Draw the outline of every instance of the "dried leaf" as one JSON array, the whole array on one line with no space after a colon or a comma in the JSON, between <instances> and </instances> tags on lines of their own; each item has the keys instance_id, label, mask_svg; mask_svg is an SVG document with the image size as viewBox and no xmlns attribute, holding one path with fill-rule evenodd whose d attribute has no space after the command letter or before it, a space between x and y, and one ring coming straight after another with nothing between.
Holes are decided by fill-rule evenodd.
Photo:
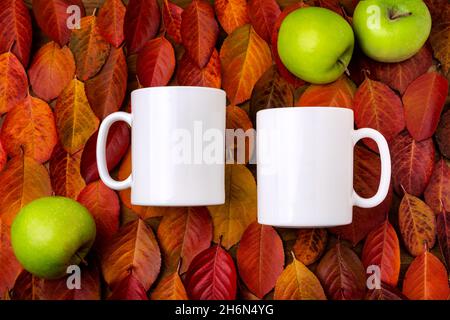
<instances>
[{"instance_id":1,"label":"dried leaf","mask_svg":"<svg viewBox=\"0 0 450 320\"><path fill-rule=\"evenodd\" d=\"M433 23L433 25L430 37L430 42L434 52L434 56L439 60L442 65L444 73L448 75L450 68L450 27L449 14L450 10L447 10L447 17L442 21L438 23Z\"/></svg>"},{"instance_id":2,"label":"dried leaf","mask_svg":"<svg viewBox=\"0 0 450 320\"><path fill-rule=\"evenodd\" d=\"M204 0L195 0L182 12L181 33L182 41L187 53L199 68L204 68L209 61L214 49L219 33L219 28L214 16L214 10L208 2Z\"/></svg>"},{"instance_id":3,"label":"dried leaf","mask_svg":"<svg viewBox=\"0 0 450 320\"><path fill-rule=\"evenodd\" d=\"M53 188L55 195L67 197L76 200L80 192L85 186L85 182L80 173L81 151L78 152L72 155L64 150L59 143L54 150L50 161L49 170Z\"/></svg>"},{"instance_id":4,"label":"dried leaf","mask_svg":"<svg viewBox=\"0 0 450 320\"><path fill-rule=\"evenodd\" d=\"M443 211L437 215L436 223L437 235L438 240L441 252L444 258L448 271L450 268L450 213L446 211Z\"/></svg>"},{"instance_id":5,"label":"dried leaf","mask_svg":"<svg viewBox=\"0 0 450 320\"><path fill-rule=\"evenodd\" d=\"M103 66L108 58L110 51L110 47L109 43L105 41L99 32L95 15L81 18L80 29L75 29L72 33L69 46L75 58L76 64L76 72L77 76L80 80L85 81L91 78L97 74Z\"/></svg>"},{"instance_id":6,"label":"dried leaf","mask_svg":"<svg viewBox=\"0 0 450 320\"><path fill-rule=\"evenodd\" d=\"M278 17L281 13L280 8L275 0L248 0L248 14L252 25L259 36L269 43L271 42L271 38L275 23Z\"/></svg>"},{"instance_id":7,"label":"dried leaf","mask_svg":"<svg viewBox=\"0 0 450 320\"><path fill-rule=\"evenodd\" d=\"M87 81L85 86L87 98L94 112L99 119L103 119L110 114L119 110L122 105L125 96L127 84L127 70L126 59L124 54L122 48L117 49L112 48L108 59L99 74Z\"/></svg>"},{"instance_id":8,"label":"dried leaf","mask_svg":"<svg viewBox=\"0 0 450 320\"><path fill-rule=\"evenodd\" d=\"M56 42L51 41L39 49L34 58L28 73L33 91L36 95L46 101L50 101L59 96L64 89L75 76L75 63L73 55L68 47L61 48Z\"/></svg>"},{"instance_id":9,"label":"dried leaf","mask_svg":"<svg viewBox=\"0 0 450 320\"><path fill-rule=\"evenodd\" d=\"M196 63L192 61L190 57L186 54L184 54L178 65L177 76L177 80L179 85L184 86L197 86L204 87L221 88L221 68L219 54L215 48L208 63L204 68L199 68Z\"/></svg>"},{"instance_id":10,"label":"dried leaf","mask_svg":"<svg viewBox=\"0 0 450 320\"><path fill-rule=\"evenodd\" d=\"M435 215L431 208L418 198L405 192L399 208L399 225L402 237L405 245L410 254L414 256L418 256L434 246L436 237L436 224Z\"/></svg>"},{"instance_id":11,"label":"dried leaf","mask_svg":"<svg viewBox=\"0 0 450 320\"><path fill-rule=\"evenodd\" d=\"M443 158L434 165L433 172L429 183L424 193L425 197L425 202L433 209L435 213L440 213L446 208L450 208L450 163Z\"/></svg>"},{"instance_id":12,"label":"dried leaf","mask_svg":"<svg viewBox=\"0 0 450 320\"><path fill-rule=\"evenodd\" d=\"M409 299L416 300L447 300L450 293L448 281L448 275L444 266L439 259L429 252L425 251L410 264L406 273L403 285L403 292Z\"/></svg>"},{"instance_id":13,"label":"dried leaf","mask_svg":"<svg viewBox=\"0 0 450 320\"><path fill-rule=\"evenodd\" d=\"M324 252L326 248L328 237L326 229L320 229L302 229L298 230L297 234L297 238L293 248L294 253L296 258L300 262L307 266L317 261L321 256Z\"/></svg>"},{"instance_id":14,"label":"dried leaf","mask_svg":"<svg viewBox=\"0 0 450 320\"><path fill-rule=\"evenodd\" d=\"M19 210L24 206L34 200L43 197L52 195L52 189L49 175L47 169L38 162L33 159L26 156L16 156L9 161L4 169L0 174L0 217L5 225L10 226Z\"/></svg>"},{"instance_id":15,"label":"dried leaf","mask_svg":"<svg viewBox=\"0 0 450 320\"><path fill-rule=\"evenodd\" d=\"M111 295L108 298L108 300L149 300L146 294L146 290L140 282L134 275L130 273L130 274L123 279L119 281L117 285L114 288Z\"/></svg>"},{"instance_id":16,"label":"dried leaf","mask_svg":"<svg viewBox=\"0 0 450 320\"><path fill-rule=\"evenodd\" d=\"M249 23L248 11L247 4L247 0L215 0L214 5L215 11L220 24L227 34L231 34L234 30L248 23Z\"/></svg>"},{"instance_id":17,"label":"dried leaf","mask_svg":"<svg viewBox=\"0 0 450 320\"><path fill-rule=\"evenodd\" d=\"M0 3L0 30L2 30L0 41L0 53L11 51L20 61L24 66L28 65L32 40L32 33L31 18L28 9L22 0L5 0Z\"/></svg>"},{"instance_id":18,"label":"dried leaf","mask_svg":"<svg viewBox=\"0 0 450 320\"><path fill-rule=\"evenodd\" d=\"M100 33L106 41L108 41L113 47L119 48L125 38L124 33L124 23L126 8L122 1L123 0L106 0L100 10L98 15L97 24Z\"/></svg>"},{"instance_id":19,"label":"dried leaf","mask_svg":"<svg viewBox=\"0 0 450 320\"><path fill-rule=\"evenodd\" d=\"M139 52L145 44L148 41L155 37L158 31L161 19L160 11L157 0L129 0L125 16L124 27L125 39L127 43L128 53L130 55Z\"/></svg>"},{"instance_id":20,"label":"dried leaf","mask_svg":"<svg viewBox=\"0 0 450 320\"><path fill-rule=\"evenodd\" d=\"M362 258L362 263L366 269L370 266L378 266L380 269L381 281L391 286L396 287L398 282L400 270L400 247L398 238L395 230L388 220L387 220L368 235L363 247Z\"/></svg>"},{"instance_id":21,"label":"dried leaf","mask_svg":"<svg viewBox=\"0 0 450 320\"><path fill-rule=\"evenodd\" d=\"M294 258L292 263L286 268L278 279L275 287L274 300L326 300L326 296L318 278L301 262Z\"/></svg>"},{"instance_id":22,"label":"dried leaf","mask_svg":"<svg viewBox=\"0 0 450 320\"><path fill-rule=\"evenodd\" d=\"M178 272L174 272L165 277L160 281L151 295L151 300L188 300L187 294Z\"/></svg>"},{"instance_id":23,"label":"dried leaf","mask_svg":"<svg viewBox=\"0 0 450 320\"><path fill-rule=\"evenodd\" d=\"M212 224L211 217L206 207L194 207L192 208L184 208L174 209L169 213L164 216L157 230L157 235L161 248L164 257L165 265L169 270L177 270L179 267L181 273L186 272L193 258L202 251L210 247L213 235Z\"/></svg>"},{"instance_id":24,"label":"dried leaf","mask_svg":"<svg viewBox=\"0 0 450 320\"><path fill-rule=\"evenodd\" d=\"M256 185L255 180L251 172L243 165L226 165L225 180L226 199L224 205L218 206L210 206L209 209L213 220L214 230L214 240L217 244L221 238L223 246L228 249L239 242L245 230L252 222L256 221Z\"/></svg>"},{"instance_id":25,"label":"dried leaf","mask_svg":"<svg viewBox=\"0 0 450 320\"><path fill-rule=\"evenodd\" d=\"M336 81L332 83L324 85L310 85L301 96L296 104L298 106L325 106L347 108L352 109L353 105L353 100L356 90L355 84L346 76L343 76Z\"/></svg>"},{"instance_id":26,"label":"dried leaf","mask_svg":"<svg viewBox=\"0 0 450 320\"><path fill-rule=\"evenodd\" d=\"M9 112L5 118L1 129L0 138L5 149L10 156L16 156L23 153L27 156L32 158L41 163L47 162L50 158L54 147L58 140L53 112L45 102L37 98L29 96Z\"/></svg>"},{"instance_id":27,"label":"dried leaf","mask_svg":"<svg viewBox=\"0 0 450 320\"><path fill-rule=\"evenodd\" d=\"M316 270L316 273L322 284L328 297L333 300L355 300L362 299L365 295L366 283L364 267L356 254L350 249L338 242L333 248L329 250L321 260Z\"/></svg>"},{"instance_id":28,"label":"dried leaf","mask_svg":"<svg viewBox=\"0 0 450 320\"><path fill-rule=\"evenodd\" d=\"M137 73L140 84L141 84L145 87L164 86L168 84L174 72L175 66L175 55L173 47L168 40L163 37L158 37L146 43L139 53L137 60Z\"/></svg>"},{"instance_id":29,"label":"dried leaf","mask_svg":"<svg viewBox=\"0 0 450 320\"><path fill-rule=\"evenodd\" d=\"M232 105L236 105L248 100L257 81L272 64L272 60L268 44L257 34L251 25L246 25L237 29L225 39L220 51L220 56L223 74L222 84Z\"/></svg>"},{"instance_id":30,"label":"dried leaf","mask_svg":"<svg viewBox=\"0 0 450 320\"><path fill-rule=\"evenodd\" d=\"M388 142L392 141L396 135L400 133L405 127L404 112L401 99L386 85L380 82L371 80L367 78L355 93L353 108L355 115L355 121L358 128L372 128L377 130L382 133ZM373 140L364 139L364 143L374 151L378 151L378 148Z\"/></svg>"},{"instance_id":31,"label":"dried leaf","mask_svg":"<svg viewBox=\"0 0 450 320\"><path fill-rule=\"evenodd\" d=\"M119 230L120 216L120 206L119 199L115 191L110 189L101 181L96 181L86 186L78 195L77 201L87 208L93 217L96 223L96 228L97 232L94 247L100 249L106 247L115 233Z\"/></svg>"},{"instance_id":32,"label":"dried leaf","mask_svg":"<svg viewBox=\"0 0 450 320\"><path fill-rule=\"evenodd\" d=\"M447 79L435 72L427 73L421 76L409 85L403 97L403 101L405 109L406 125L413 138L417 141L425 140L432 137L438 126L440 116L444 106L448 93L448 83Z\"/></svg>"},{"instance_id":33,"label":"dried leaf","mask_svg":"<svg viewBox=\"0 0 450 320\"><path fill-rule=\"evenodd\" d=\"M27 94L28 86L28 80L24 69L20 62L13 53L8 52L0 55L0 115L11 110L16 105L22 100L24 99Z\"/></svg>"},{"instance_id":34,"label":"dried leaf","mask_svg":"<svg viewBox=\"0 0 450 320\"><path fill-rule=\"evenodd\" d=\"M4 297L7 292L12 289L17 278L21 272L22 268L20 264L17 260L14 254L11 246L10 231L9 227L3 223L2 219L0 219L0 285L0 300Z\"/></svg>"},{"instance_id":35,"label":"dried leaf","mask_svg":"<svg viewBox=\"0 0 450 320\"><path fill-rule=\"evenodd\" d=\"M434 164L435 151L432 139L428 139L420 142L415 141L407 132L403 132L394 139L391 146L393 182L395 189L398 194L403 194L403 188L407 192L413 195L418 196L422 195L431 177Z\"/></svg>"},{"instance_id":36,"label":"dried leaf","mask_svg":"<svg viewBox=\"0 0 450 320\"><path fill-rule=\"evenodd\" d=\"M216 245L199 253L193 260L190 265L186 275L185 281L186 290L190 299L197 300L233 300L236 298L237 284L237 276L235 266L232 257L220 245Z\"/></svg>"},{"instance_id":37,"label":"dried leaf","mask_svg":"<svg viewBox=\"0 0 450 320\"><path fill-rule=\"evenodd\" d=\"M129 276L133 276L141 283L145 290L149 289L156 279L159 273L161 264L161 254L157 242L153 233L145 224L143 220L138 219L123 226L110 242L108 247L103 251L101 263L104 279L113 290L120 282Z\"/></svg>"},{"instance_id":38,"label":"dried leaf","mask_svg":"<svg viewBox=\"0 0 450 320\"><path fill-rule=\"evenodd\" d=\"M71 154L73 154L82 149L90 137L98 128L99 122L92 110L86 97L84 84L80 81L74 78L64 90L56 102L55 110L56 124L61 143L65 150Z\"/></svg>"},{"instance_id":39,"label":"dried leaf","mask_svg":"<svg viewBox=\"0 0 450 320\"><path fill-rule=\"evenodd\" d=\"M436 132L436 140L438 144L439 148L439 150L446 158L450 158L450 110L441 115L441 119L438 128Z\"/></svg>"},{"instance_id":40,"label":"dried leaf","mask_svg":"<svg viewBox=\"0 0 450 320\"><path fill-rule=\"evenodd\" d=\"M181 32L181 27L182 15L183 9L175 4L167 0L163 0L163 11L162 16L165 28L167 33L176 43L180 44L182 43Z\"/></svg>"}]
</instances>

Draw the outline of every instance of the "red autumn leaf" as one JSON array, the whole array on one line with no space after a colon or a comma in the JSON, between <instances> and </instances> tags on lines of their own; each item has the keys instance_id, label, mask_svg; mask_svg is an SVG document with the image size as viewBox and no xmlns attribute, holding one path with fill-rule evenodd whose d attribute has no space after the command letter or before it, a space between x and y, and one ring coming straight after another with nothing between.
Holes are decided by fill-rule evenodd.
<instances>
[{"instance_id":1,"label":"red autumn leaf","mask_svg":"<svg viewBox=\"0 0 450 320\"><path fill-rule=\"evenodd\" d=\"M181 27L182 15L183 9L175 4L167 0L163 0L163 11L162 16L165 28L167 33L176 43L181 44L182 40L181 35Z\"/></svg>"},{"instance_id":2,"label":"red autumn leaf","mask_svg":"<svg viewBox=\"0 0 450 320\"><path fill-rule=\"evenodd\" d=\"M405 245L410 254L414 256L419 256L429 248L434 247L436 236L436 222L435 215L431 208L428 206L420 199L407 193L405 193L400 205L398 214L399 216L399 227Z\"/></svg>"},{"instance_id":3,"label":"red autumn leaf","mask_svg":"<svg viewBox=\"0 0 450 320\"><path fill-rule=\"evenodd\" d=\"M205 0L195 0L182 12L181 33L182 41L187 53L196 64L201 68L205 67L209 60L213 52L219 33L219 28L214 16L214 11L210 4Z\"/></svg>"},{"instance_id":4,"label":"red autumn leaf","mask_svg":"<svg viewBox=\"0 0 450 320\"><path fill-rule=\"evenodd\" d=\"M42 290L42 285L43 281L34 276L25 270L23 270L19 275L16 280L14 287L11 292L11 300L39 300Z\"/></svg>"},{"instance_id":5,"label":"red autumn leaf","mask_svg":"<svg viewBox=\"0 0 450 320\"><path fill-rule=\"evenodd\" d=\"M271 49L274 61L281 76L287 80L291 84L296 88L301 86L305 84L305 82L294 75L285 67L280 58L278 51L278 45L277 47L279 30L283 21L286 16L295 10L304 7L309 6L302 2L299 2L292 4L283 9L283 10L276 20L274 25L273 30L271 37Z\"/></svg>"},{"instance_id":6,"label":"red autumn leaf","mask_svg":"<svg viewBox=\"0 0 450 320\"><path fill-rule=\"evenodd\" d=\"M270 43L273 30L277 19L281 12L280 8L276 0L248 0L248 13L251 23L256 31L260 37L264 39L266 42Z\"/></svg>"},{"instance_id":7,"label":"red autumn leaf","mask_svg":"<svg viewBox=\"0 0 450 320\"><path fill-rule=\"evenodd\" d=\"M104 248L109 242L114 234L119 230L120 206L119 199L115 191L111 190L101 181L96 181L86 186L78 195L77 201L87 208L92 215L96 223L96 228L97 232L94 246L98 249Z\"/></svg>"},{"instance_id":8,"label":"red autumn leaf","mask_svg":"<svg viewBox=\"0 0 450 320\"><path fill-rule=\"evenodd\" d=\"M403 97L403 101L405 109L406 125L410 133L417 142L432 137L438 126L440 116L447 98L448 92L448 83L447 79L435 72L427 73L421 76L409 85Z\"/></svg>"},{"instance_id":9,"label":"red autumn leaf","mask_svg":"<svg viewBox=\"0 0 450 320\"><path fill-rule=\"evenodd\" d=\"M333 11L341 15L342 15L342 11L340 2L343 0L312 0L314 1L309 1L311 2L316 6L320 6L320 7L328 9Z\"/></svg>"},{"instance_id":10,"label":"red autumn leaf","mask_svg":"<svg viewBox=\"0 0 450 320\"><path fill-rule=\"evenodd\" d=\"M232 105L236 105L248 100L257 81L272 64L272 60L270 50L268 45L255 31L251 25L246 25L237 29L225 39L220 51L220 56L223 74L222 84Z\"/></svg>"},{"instance_id":11,"label":"red autumn leaf","mask_svg":"<svg viewBox=\"0 0 450 320\"><path fill-rule=\"evenodd\" d=\"M365 300L408 300L408 298L401 293L398 289L390 286L384 283L381 283L381 288L379 289L368 290Z\"/></svg>"},{"instance_id":12,"label":"red autumn leaf","mask_svg":"<svg viewBox=\"0 0 450 320\"><path fill-rule=\"evenodd\" d=\"M60 144L57 144L50 159L49 170L53 188L55 195L67 197L72 199L76 199L81 191L85 186L85 183L80 173L81 151L78 152L72 155L64 150Z\"/></svg>"},{"instance_id":13,"label":"red autumn leaf","mask_svg":"<svg viewBox=\"0 0 450 320\"><path fill-rule=\"evenodd\" d=\"M410 265L406 273L403 285L403 292L409 299L416 300L447 300L450 293L447 271L441 261L431 253L426 251L415 259Z\"/></svg>"},{"instance_id":14,"label":"red autumn leaf","mask_svg":"<svg viewBox=\"0 0 450 320\"><path fill-rule=\"evenodd\" d=\"M217 17L222 27L227 34L231 34L235 29L249 23L248 11L247 2L246 0L214 0L214 6Z\"/></svg>"},{"instance_id":15,"label":"red autumn leaf","mask_svg":"<svg viewBox=\"0 0 450 320\"><path fill-rule=\"evenodd\" d=\"M367 209L356 207L353 208L353 223L347 226L332 228L331 231L339 236L343 239L351 241L354 246L367 236L367 234L380 225L385 219L391 205L393 194L391 187L386 198L381 204L376 207ZM381 170L380 160L378 155L358 145L355 149L354 172L354 188L357 193L364 197L370 197L375 195L379 185Z\"/></svg>"},{"instance_id":16,"label":"red autumn leaf","mask_svg":"<svg viewBox=\"0 0 450 320\"><path fill-rule=\"evenodd\" d=\"M8 52L0 55L0 115L10 110L26 96L28 88L28 80L24 69L21 63L13 53Z\"/></svg>"},{"instance_id":17,"label":"red autumn leaf","mask_svg":"<svg viewBox=\"0 0 450 320\"><path fill-rule=\"evenodd\" d=\"M154 291L152 292L151 296L151 300L188 300L187 294L181 279L177 270L162 279L158 284Z\"/></svg>"},{"instance_id":18,"label":"red autumn leaf","mask_svg":"<svg viewBox=\"0 0 450 320\"><path fill-rule=\"evenodd\" d=\"M108 299L109 300L148 300L147 293L146 295L146 290L140 282L133 274L130 274L122 280L116 285Z\"/></svg>"},{"instance_id":19,"label":"red autumn leaf","mask_svg":"<svg viewBox=\"0 0 450 320\"><path fill-rule=\"evenodd\" d=\"M130 0L127 6L124 23L124 31L129 55L139 52L145 44L148 41L155 37L158 31L161 19L159 6L157 0Z\"/></svg>"},{"instance_id":20,"label":"red autumn leaf","mask_svg":"<svg viewBox=\"0 0 450 320\"><path fill-rule=\"evenodd\" d=\"M49 175L46 167L28 156L16 156L9 161L4 169L0 174L0 217L5 224L10 226L20 209L32 201L39 198L52 195L52 189Z\"/></svg>"},{"instance_id":21,"label":"red autumn leaf","mask_svg":"<svg viewBox=\"0 0 450 320\"><path fill-rule=\"evenodd\" d=\"M113 291L118 287L121 282L129 276L135 277L142 285L145 290L149 289L156 279L159 273L161 265L161 253L152 230L148 228L143 220L138 219L125 225L114 236L107 247L103 250L102 255L101 263L103 275L105 280Z\"/></svg>"},{"instance_id":22,"label":"red autumn leaf","mask_svg":"<svg viewBox=\"0 0 450 320\"><path fill-rule=\"evenodd\" d=\"M399 240L393 227L387 219L386 221L368 235L363 247L362 258L362 263L366 269L370 266L374 265L380 268L381 281L394 287L397 286L400 270L400 249Z\"/></svg>"},{"instance_id":23,"label":"red autumn leaf","mask_svg":"<svg viewBox=\"0 0 450 320\"><path fill-rule=\"evenodd\" d=\"M9 155L14 156L19 155L23 153L41 163L47 162L50 158L54 147L58 140L53 112L47 103L37 98L29 96L8 113L4 120L0 133L0 137L3 146Z\"/></svg>"},{"instance_id":24,"label":"red autumn leaf","mask_svg":"<svg viewBox=\"0 0 450 320\"><path fill-rule=\"evenodd\" d=\"M338 242L333 248L329 250L321 260L316 270L316 274L321 282L329 299L336 300L357 300L361 299L365 296L366 284L366 278L364 268L357 255L350 249Z\"/></svg>"},{"instance_id":25,"label":"red autumn leaf","mask_svg":"<svg viewBox=\"0 0 450 320\"><path fill-rule=\"evenodd\" d=\"M426 189L424 194L425 198L425 202L433 209L435 213L439 213L448 208L450 209L450 163L443 158L434 165L433 172L428 185Z\"/></svg>"},{"instance_id":26,"label":"red autumn leaf","mask_svg":"<svg viewBox=\"0 0 450 320\"><path fill-rule=\"evenodd\" d=\"M347 108L351 109L353 106L353 100L356 90L355 84L345 76L343 76L336 81L332 83L324 85L310 85L301 96L296 104L298 106L326 106Z\"/></svg>"},{"instance_id":27,"label":"red autumn leaf","mask_svg":"<svg viewBox=\"0 0 450 320\"><path fill-rule=\"evenodd\" d=\"M98 15L97 24L100 33L106 41L107 40L113 47L119 48L122 43L124 39L124 20L125 16L126 8L122 1L123 0L106 0L100 10Z\"/></svg>"},{"instance_id":28,"label":"red autumn leaf","mask_svg":"<svg viewBox=\"0 0 450 320\"><path fill-rule=\"evenodd\" d=\"M67 9L71 6L77 6L82 16L86 15L82 0L33 0L32 5L33 12L38 25L44 32L49 37L60 45L63 46L68 43L71 33L71 29L68 28L68 22L73 20L69 18L75 12Z\"/></svg>"},{"instance_id":29,"label":"red autumn leaf","mask_svg":"<svg viewBox=\"0 0 450 320\"><path fill-rule=\"evenodd\" d=\"M327 229L321 229L317 228L315 229L299 229L297 232L297 236L296 241L293 247L293 252L295 256L299 261L307 266L312 264L318 260L324 252L326 248L328 238Z\"/></svg>"},{"instance_id":30,"label":"red autumn leaf","mask_svg":"<svg viewBox=\"0 0 450 320\"><path fill-rule=\"evenodd\" d=\"M407 192L413 195L418 196L422 195L431 177L434 164L435 151L432 139L428 139L420 142L415 141L406 131L396 137L393 141L391 147L393 181L395 189L398 194L403 194L402 187Z\"/></svg>"},{"instance_id":31,"label":"red autumn leaf","mask_svg":"<svg viewBox=\"0 0 450 320\"><path fill-rule=\"evenodd\" d=\"M0 217L0 282L0 300L4 297L7 292L12 289L17 278L21 272L22 268L20 264L17 260L14 254L11 246L10 237L10 228L3 223Z\"/></svg>"},{"instance_id":32,"label":"red autumn leaf","mask_svg":"<svg viewBox=\"0 0 450 320\"><path fill-rule=\"evenodd\" d=\"M450 158L450 110L444 113L441 117L441 119L438 128L436 132L436 140L438 144L439 148L439 150L445 157Z\"/></svg>"},{"instance_id":33,"label":"red autumn leaf","mask_svg":"<svg viewBox=\"0 0 450 320\"><path fill-rule=\"evenodd\" d=\"M22 0L5 0L0 3L0 30L2 30L0 41L0 53L11 51L21 62L24 66L28 65L32 40L32 33L31 18L28 9Z\"/></svg>"},{"instance_id":34,"label":"red autumn leaf","mask_svg":"<svg viewBox=\"0 0 450 320\"><path fill-rule=\"evenodd\" d=\"M122 49L112 48L108 59L99 74L86 82L86 94L93 111L99 119L103 119L110 114L119 110L125 97L127 84L127 70L126 59Z\"/></svg>"},{"instance_id":35,"label":"red autumn leaf","mask_svg":"<svg viewBox=\"0 0 450 320\"><path fill-rule=\"evenodd\" d=\"M6 151L5 151L1 142L1 139L0 142L0 172L3 171L4 167L6 166L7 160L7 156Z\"/></svg>"},{"instance_id":36,"label":"red autumn leaf","mask_svg":"<svg viewBox=\"0 0 450 320\"><path fill-rule=\"evenodd\" d=\"M439 61L441 63L444 73L448 75L450 68L450 9L448 9L448 3L446 9L447 10L443 10L442 19L441 21L433 21L432 31L430 37L430 43L433 49L434 55Z\"/></svg>"},{"instance_id":37,"label":"red autumn leaf","mask_svg":"<svg viewBox=\"0 0 450 320\"><path fill-rule=\"evenodd\" d=\"M128 150L131 138L131 133L127 124L122 122L116 122L111 126L107 140L106 147L106 156L107 166L109 171L113 170L120 162ZM97 166L96 149L98 134L98 130L88 140L82 154L81 161L81 174L87 184L95 181L99 179L99 174Z\"/></svg>"},{"instance_id":38,"label":"red autumn leaf","mask_svg":"<svg viewBox=\"0 0 450 320\"><path fill-rule=\"evenodd\" d=\"M75 61L71 51L67 46L62 48L55 42L51 41L39 49L34 58L28 73L33 91L36 95L46 101L49 101L59 96L64 89L75 76Z\"/></svg>"},{"instance_id":39,"label":"red autumn leaf","mask_svg":"<svg viewBox=\"0 0 450 320\"><path fill-rule=\"evenodd\" d=\"M215 245L210 248L203 251L196 256L192 261L187 272L184 283L189 297L194 300L233 300L236 298L237 284L237 276L235 266L232 257L219 245Z\"/></svg>"},{"instance_id":40,"label":"red autumn leaf","mask_svg":"<svg viewBox=\"0 0 450 320\"><path fill-rule=\"evenodd\" d=\"M173 47L168 40L163 37L159 37L147 42L140 52L137 58L137 75L140 83L145 87L164 86L168 84L173 74L175 67L175 55Z\"/></svg>"},{"instance_id":41,"label":"red autumn leaf","mask_svg":"<svg viewBox=\"0 0 450 320\"><path fill-rule=\"evenodd\" d=\"M179 85L186 86L196 86L217 88L221 88L221 68L219 54L215 48L208 63L204 68L199 68L196 63L194 63L188 55L184 54L178 65L177 76L177 80Z\"/></svg>"},{"instance_id":42,"label":"red autumn leaf","mask_svg":"<svg viewBox=\"0 0 450 320\"><path fill-rule=\"evenodd\" d=\"M170 270L176 270L179 266L181 274L186 272L192 260L201 252L210 247L213 235L212 231L212 221L207 207L194 207L192 208L185 208L175 209L163 217L157 231L157 235L164 258L166 267Z\"/></svg>"},{"instance_id":43,"label":"red autumn leaf","mask_svg":"<svg viewBox=\"0 0 450 320\"><path fill-rule=\"evenodd\" d=\"M264 226L254 222L247 228L242 237L237 252L237 264L240 277L243 281L248 289L258 297L262 299L266 294L274 288L277 280L283 270L284 262L284 253L282 240L274 229L270 226Z\"/></svg>"},{"instance_id":44,"label":"red autumn leaf","mask_svg":"<svg viewBox=\"0 0 450 320\"><path fill-rule=\"evenodd\" d=\"M95 15L81 18L80 29L75 29L72 33L69 46L76 60L76 72L77 76L80 80L85 81L96 75L103 66L108 58L110 51L110 47L109 43L105 41L99 32Z\"/></svg>"},{"instance_id":45,"label":"red autumn leaf","mask_svg":"<svg viewBox=\"0 0 450 320\"><path fill-rule=\"evenodd\" d=\"M386 85L380 82L371 80L367 77L355 94L353 107L355 115L355 121L358 128L372 128L377 130L383 134L388 142L389 142L405 128L404 112L401 99ZM364 143L374 151L379 150L373 140L364 139Z\"/></svg>"},{"instance_id":46,"label":"red autumn leaf","mask_svg":"<svg viewBox=\"0 0 450 320\"><path fill-rule=\"evenodd\" d=\"M446 211L443 211L437 215L436 224L437 232L437 236L441 252L443 256L448 269L450 269L450 213Z\"/></svg>"}]
</instances>

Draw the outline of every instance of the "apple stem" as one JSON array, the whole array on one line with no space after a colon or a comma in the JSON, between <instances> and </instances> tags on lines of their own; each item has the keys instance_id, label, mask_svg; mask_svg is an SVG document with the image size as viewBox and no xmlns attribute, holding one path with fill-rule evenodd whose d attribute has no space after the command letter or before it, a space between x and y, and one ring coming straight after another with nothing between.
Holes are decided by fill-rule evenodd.
<instances>
[{"instance_id":1,"label":"apple stem","mask_svg":"<svg viewBox=\"0 0 450 320\"><path fill-rule=\"evenodd\" d=\"M338 63L341 64L345 69L345 74L348 76L350 76L350 72L348 68L345 63L341 60L339 58Z\"/></svg>"},{"instance_id":2,"label":"apple stem","mask_svg":"<svg viewBox=\"0 0 450 320\"><path fill-rule=\"evenodd\" d=\"M391 20L395 20L402 17L410 16L413 14L410 12L405 12L403 13L391 11L389 15L389 17Z\"/></svg>"}]
</instances>

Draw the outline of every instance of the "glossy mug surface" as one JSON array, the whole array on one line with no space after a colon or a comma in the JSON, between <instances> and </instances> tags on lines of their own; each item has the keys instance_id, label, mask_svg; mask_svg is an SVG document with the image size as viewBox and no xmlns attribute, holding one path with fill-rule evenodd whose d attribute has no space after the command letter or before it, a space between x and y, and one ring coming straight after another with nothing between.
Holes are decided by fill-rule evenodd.
<instances>
[{"instance_id":1,"label":"glossy mug surface","mask_svg":"<svg viewBox=\"0 0 450 320\"><path fill-rule=\"evenodd\" d=\"M223 90L198 87L153 87L133 91L131 95L132 114L120 112L109 115L100 126L97 145L97 161L100 177L107 186L116 190L131 188L131 201L133 205L156 206L198 206L223 204L225 200L224 181L225 170L224 166L226 109L226 95ZM120 182L112 179L106 167L105 146L109 129L115 121L125 121L132 127L132 173L128 179ZM220 161L204 161L202 150L208 141L205 137L209 132L214 134L219 141L215 141L219 146L216 150L215 158Z\"/></svg>"},{"instance_id":2,"label":"glossy mug surface","mask_svg":"<svg viewBox=\"0 0 450 320\"><path fill-rule=\"evenodd\" d=\"M298 107L294 108L277 108L260 111L257 115L257 131L258 222L262 224L284 227L325 227L345 225L352 223L352 206L367 208L376 206L384 200L389 190L391 171L391 163L388 145L385 139L379 132L372 129L354 130L354 115L351 109L327 107ZM361 198L353 189L353 157L355 144L362 138L374 139L380 151L382 170L378 192L370 199Z\"/></svg>"}]
</instances>

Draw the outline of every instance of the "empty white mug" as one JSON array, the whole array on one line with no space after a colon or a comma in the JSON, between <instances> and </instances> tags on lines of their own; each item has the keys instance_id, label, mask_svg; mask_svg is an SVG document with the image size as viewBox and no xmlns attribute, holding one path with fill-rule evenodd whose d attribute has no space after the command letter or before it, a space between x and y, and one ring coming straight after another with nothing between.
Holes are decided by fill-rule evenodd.
<instances>
[{"instance_id":1,"label":"empty white mug","mask_svg":"<svg viewBox=\"0 0 450 320\"><path fill-rule=\"evenodd\" d=\"M119 190L131 188L131 201L133 205L154 206L198 206L223 204L225 200L224 181L225 169L224 165L225 153L226 95L223 90L200 87L152 87L133 91L131 95L132 114L121 112L117 112L106 117L100 126L97 145L97 164L101 179L110 189ZM132 128L132 174L124 181L119 182L112 179L106 166L105 146L109 129L115 121L126 121Z\"/></svg>"},{"instance_id":2,"label":"empty white mug","mask_svg":"<svg viewBox=\"0 0 450 320\"><path fill-rule=\"evenodd\" d=\"M257 139L258 221L262 224L283 227L327 227L345 225L352 223L352 206L367 208L375 207L384 200L389 190L391 173L391 161L388 145L384 137L378 131L371 129L354 130L354 115L351 109L327 107L299 107L295 108L285 108L267 109L257 113ZM378 144L382 166L380 184L377 193L370 199L361 198L353 189L353 157L355 144L362 138L371 138Z\"/></svg>"}]
</instances>

